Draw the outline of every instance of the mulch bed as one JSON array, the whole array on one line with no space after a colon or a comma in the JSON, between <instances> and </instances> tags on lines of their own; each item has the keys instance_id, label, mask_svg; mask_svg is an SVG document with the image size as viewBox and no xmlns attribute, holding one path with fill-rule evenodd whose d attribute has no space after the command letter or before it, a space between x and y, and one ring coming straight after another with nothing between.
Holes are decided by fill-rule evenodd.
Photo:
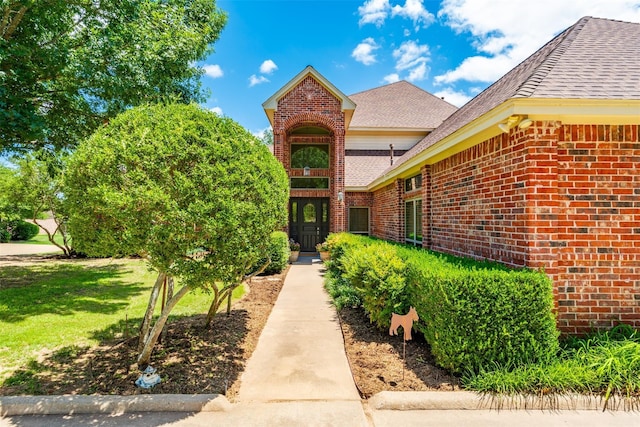
<instances>
[{"instance_id":1,"label":"mulch bed","mask_svg":"<svg viewBox=\"0 0 640 427\"><path fill-rule=\"evenodd\" d=\"M347 355L356 384L363 398L368 398L381 391L419 391L434 390L445 391L460 390L459 379L436 366L422 334L413 331L411 340L406 342L406 346L403 350L402 328L397 336L390 336L387 331L382 331L372 324L362 309L343 308L339 313Z\"/></svg>"}]
</instances>

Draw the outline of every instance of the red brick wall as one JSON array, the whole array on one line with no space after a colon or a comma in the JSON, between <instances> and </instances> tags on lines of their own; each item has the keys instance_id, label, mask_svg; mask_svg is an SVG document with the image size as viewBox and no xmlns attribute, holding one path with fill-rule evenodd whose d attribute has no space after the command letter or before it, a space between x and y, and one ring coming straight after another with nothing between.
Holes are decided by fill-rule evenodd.
<instances>
[{"instance_id":1,"label":"red brick wall","mask_svg":"<svg viewBox=\"0 0 640 427\"><path fill-rule=\"evenodd\" d=\"M525 266L528 251L526 233L526 203L525 144L518 139L511 140L507 134L502 134L432 165L430 180L431 197L430 216L431 249L463 256L492 259L514 266Z\"/></svg>"},{"instance_id":2,"label":"red brick wall","mask_svg":"<svg viewBox=\"0 0 640 427\"><path fill-rule=\"evenodd\" d=\"M404 204L403 197L404 181L400 179L373 193L373 206L371 214L371 234L376 237L392 241L404 242Z\"/></svg>"},{"instance_id":3,"label":"red brick wall","mask_svg":"<svg viewBox=\"0 0 640 427\"><path fill-rule=\"evenodd\" d=\"M274 154L282 163L290 176L302 176L303 170L290 169L290 146L292 141L303 143L315 143L319 139L330 143L330 170L312 170L311 176L328 176L330 179L329 190L291 190L291 197L330 197L330 231L344 231L346 227L345 204L338 201L338 192L344 192L344 149L345 135L344 114L341 108L341 102L311 76L307 76L296 86L281 98L278 102L278 107L274 114ZM315 137L311 136L290 135L291 131L300 126L315 126L329 130L330 136Z\"/></svg>"},{"instance_id":4,"label":"red brick wall","mask_svg":"<svg viewBox=\"0 0 640 427\"><path fill-rule=\"evenodd\" d=\"M558 154L558 191L559 195L557 293L560 326L564 331L577 333L586 332L592 327L610 327L620 320L640 328L640 126L586 125L566 125L559 129Z\"/></svg>"}]
</instances>

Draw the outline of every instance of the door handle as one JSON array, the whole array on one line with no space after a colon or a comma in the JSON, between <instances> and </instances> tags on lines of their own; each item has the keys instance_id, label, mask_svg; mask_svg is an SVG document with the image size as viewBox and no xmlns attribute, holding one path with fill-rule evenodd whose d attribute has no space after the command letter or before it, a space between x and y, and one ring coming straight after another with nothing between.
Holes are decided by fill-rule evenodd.
<instances>
[{"instance_id":1,"label":"door handle","mask_svg":"<svg viewBox=\"0 0 640 427\"><path fill-rule=\"evenodd\" d=\"M317 227L317 231L316 229L317 233L318 237L320 234L320 227Z\"/></svg>"}]
</instances>

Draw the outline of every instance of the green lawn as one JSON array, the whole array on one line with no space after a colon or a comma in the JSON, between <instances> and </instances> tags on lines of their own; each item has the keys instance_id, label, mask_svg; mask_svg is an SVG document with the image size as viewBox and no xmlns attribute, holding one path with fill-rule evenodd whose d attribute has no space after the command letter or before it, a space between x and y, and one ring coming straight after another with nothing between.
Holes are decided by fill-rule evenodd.
<instances>
[{"instance_id":1,"label":"green lawn","mask_svg":"<svg viewBox=\"0 0 640 427\"><path fill-rule=\"evenodd\" d=\"M145 262L141 260L101 260L52 261L26 266L3 266L0 271L0 385L16 369L25 366L43 352L63 346L76 345L96 345L102 340L123 337L126 323L128 334L133 335L145 310L156 274L148 270ZM186 295L173 310L172 316L206 314L211 297L197 290ZM234 297L239 298L243 292L241 287L234 292Z\"/></svg>"},{"instance_id":2,"label":"green lawn","mask_svg":"<svg viewBox=\"0 0 640 427\"><path fill-rule=\"evenodd\" d=\"M49 237L45 234L39 234L37 235L31 239L26 241L11 241L11 243L24 244L33 244L50 245L51 243L48 238ZM62 237L58 234L56 234L54 238L55 241L61 245L62 245Z\"/></svg>"}]
</instances>

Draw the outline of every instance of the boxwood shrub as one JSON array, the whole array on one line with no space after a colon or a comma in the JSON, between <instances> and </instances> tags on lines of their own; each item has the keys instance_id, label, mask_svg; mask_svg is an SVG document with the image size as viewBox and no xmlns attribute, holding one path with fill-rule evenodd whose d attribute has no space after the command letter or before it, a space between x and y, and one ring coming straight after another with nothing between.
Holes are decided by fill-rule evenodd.
<instances>
[{"instance_id":1,"label":"boxwood shrub","mask_svg":"<svg viewBox=\"0 0 640 427\"><path fill-rule=\"evenodd\" d=\"M500 264L457 257L364 237L343 238L338 234L335 238L338 257L332 251L331 274L340 276L358 291L371 320L381 327L388 327L392 312L405 313L410 305L415 307L420 317L415 327L423 333L438 364L453 372L477 372L501 366L514 367L524 363L549 361L558 351L558 338L553 311L552 285L550 279L542 272L525 269L510 269Z\"/></svg>"}]
</instances>

